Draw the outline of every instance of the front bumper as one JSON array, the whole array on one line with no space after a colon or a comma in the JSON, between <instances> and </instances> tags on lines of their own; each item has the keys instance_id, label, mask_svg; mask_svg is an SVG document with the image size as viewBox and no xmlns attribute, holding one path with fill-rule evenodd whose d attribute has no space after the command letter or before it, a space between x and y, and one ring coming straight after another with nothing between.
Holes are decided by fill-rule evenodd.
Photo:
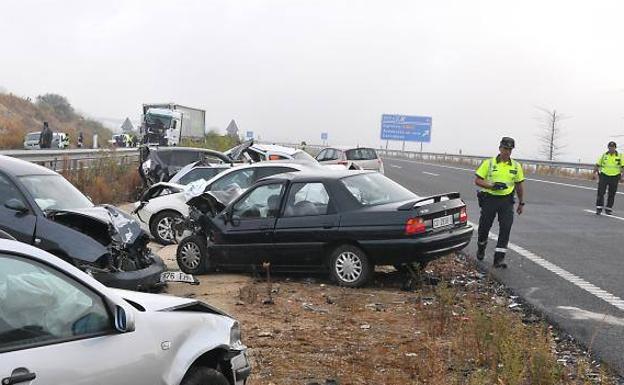
<instances>
[{"instance_id":1,"label":"front bumper","mask_svg":"<svg viewBox=\"0 0 624 385\"><path fill-rule=\"evenodd\" d=\"M433 260L450 253L458 251L466 247L470 242L474 229L470 224L465 226L438 233L429 234L418 237L408 237L397 239L366 241L359 241L367 255L372 258L375 264L382 265L387 265L416 262L427 262Z\"/></svg>"},{"instance_id":2,"label":"front bumper","mask_svg":"<svg viewBox=\"0 0 624 385\"><path fill-rule=\"evenodd\" d=\"M151 252L153 263L144 269L124 272L104 273L93 273L93 277L106 286L128 290L141 291L154 291L165 285L161 280L161 273L166 271L166 267L162 259Z\"/></svg>"},{"instance_id":3,"label":"front bumper","mask_svg":"<svg viewBox=\"0 0 624 385\"><path fill-rule=\"evenodd\" d=\"M228 356L230 365L231 366L233 383L235 385L244 385L251 372L251 366L247 357L246 350L236 350L230 351Z\"/></svg>"}]
</instances>

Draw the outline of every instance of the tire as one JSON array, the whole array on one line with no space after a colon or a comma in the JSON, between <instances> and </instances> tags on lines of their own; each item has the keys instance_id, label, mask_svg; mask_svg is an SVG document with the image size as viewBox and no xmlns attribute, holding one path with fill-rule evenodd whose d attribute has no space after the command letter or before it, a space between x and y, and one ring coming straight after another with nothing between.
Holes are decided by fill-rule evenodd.
<instances>
[{"instance_id":1,"label":"tire","mask_svg":"<svg viewBox=\"0 0 624 385\"><path fill-rule=\"evenodd\" d=\"M365 253L357 247L350 245L342 245L334 249L330 257L330 272L331 276L340 286L351 287L359 287L365 285L370 279L372 275L373 267Z\"/></svg>"},{"instance_id":2,"label":"tire","mask_svg":"<svg viewBox=\"0 0 624 385\"><path fill-rule=\"evenodd\" d=\"M170 210L165 210L167 211L162 211L155 215L150 224L150 232L157 242L164 245L168 245L174 243L175 239L174 231L171 226L176 219L180 219L182 218L181 214Z\"/></svg>"},{"instance_id":3,"label":"tire","mask_svg":"<svg viewBox=\"0 0 624 385\"><path fill-rule=\"evenodd\" d=\"M199 367L200 368L193 369L187 374L181 383L181 385L231 385L227 379L223 374L216 370L211 368Z\"/></svg>"},{"instance_id":4,"label":"tire","mask_svg":"<svg viewBox=\"0 0 624 385\"><path fill-rule=\"evenodd\" d=\"M211 270L211 266L205 238L200 235L191 235L191 236L184 238L179 244L176 251L176 257L177 263L181 271L188 274L202 274Z\"/></svg>"}]
</instances>

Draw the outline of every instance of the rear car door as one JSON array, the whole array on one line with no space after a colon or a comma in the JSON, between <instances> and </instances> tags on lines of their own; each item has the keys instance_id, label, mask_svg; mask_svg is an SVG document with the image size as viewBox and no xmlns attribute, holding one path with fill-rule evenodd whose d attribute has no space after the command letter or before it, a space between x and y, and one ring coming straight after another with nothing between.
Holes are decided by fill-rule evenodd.
<instances>
[{"instance_id":1,"label":"rear car door","mask_svg":"<svg viewBox=\"0 0 624 385\"><path fill-rule=\"evenodd\" d=\"M14 237L18 240L25 243L32 244L36 225L37 218L23 195L12 181L5 175L0 172L0 228ZM19 201L24 208L23 210L16 210L14 204Z\"/></svg>"},{"instance_id":2,"label":"rear car door","mask_svg":"<svg viewBox=\"0 0 624 385\"><path fill-rule=\"evenodd\" d=\"M272 254L273 236L276 220L283 194L284 183L269 183L257 186L235 202L230 209L230 219L224 227L216 246L220 249L218 264L231 267L257 265L270 260L270 255Z\"/></svg>"},{"instance_id":3,"label":"rear car door","mask_svg":"<svg viewBox=\"0 0 624 385\"><path fill-rule=\"evenodd\" d=\"M0 298L2 302L0 309L0 380L2 384L41 384L90 385L123 384L151 385L161 383L163 362L159 344L151 336L141 335L139 331L119 334L112 327L112 317L101 294L53 268L25 257L0 254Z\"/></svg>"},{"instance_id":4,"label":"rear car door","mask_svg":"<svg viewBox=\"0 0 624 385\"><path fill-rule=\"evenodd\" d=\"M325 184L321 182L304 182L300 183L291 183L283 212L276 224L274 240L275 246L275 254L272 262L289 270L295 270L319 267L323 264L324 246L336 239L339 227L339 217L334 203Z\"/></svg>"}]
</instances>

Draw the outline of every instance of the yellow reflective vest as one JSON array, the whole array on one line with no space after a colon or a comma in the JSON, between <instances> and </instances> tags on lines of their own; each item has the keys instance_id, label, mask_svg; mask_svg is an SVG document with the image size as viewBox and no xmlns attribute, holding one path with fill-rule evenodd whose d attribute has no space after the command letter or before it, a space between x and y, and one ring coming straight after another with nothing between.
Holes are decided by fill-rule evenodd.
<instances>
[{"instance_id":1,"label":"yellow reflective vest","mask_svg":"<svg viewBox=\"0 0 624 385\"><path fill-rule=\"evenodd\" d=\"M476 171L477 176L491 183L501 182L506 184L507 188L502 190L482 189L484 191L492 195L503 196L508 195L513 193L515 189L515 183L519 183L525 180L522 167L520 163L512 159L507 162L499 161L497 156L483 161Z\"/></svg>"},{"instance_id":2,"label":"yellow reflective vest","mask_svg":"<svg viewBox=\"0 0 624 385\"><path fill-rule=\"evenodd\" d=\"M614 154L609 154L609 152L604 153L598 160L596 164L598 166L600 173L609 176L616 176L621 174L621 170L624 165L623 162L622 155L616 151Z\"/></svg>"}]
</instances>

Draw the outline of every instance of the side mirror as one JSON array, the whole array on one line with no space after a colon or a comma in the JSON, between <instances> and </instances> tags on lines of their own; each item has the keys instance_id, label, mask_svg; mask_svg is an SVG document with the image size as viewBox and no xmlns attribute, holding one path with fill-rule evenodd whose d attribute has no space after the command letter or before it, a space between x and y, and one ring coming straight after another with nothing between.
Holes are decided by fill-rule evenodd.
<instances>
[{"instance_id":1,"label":"side mirror","mask_svg":"<svg viewBox=\"0 0 624 385\"><path fill-rule=\"evenodd\" d=\"M241 220L240 216L236 215L231 215L230 221L231 221L232 226L236 226L235 227L240 225Z\"/></svg>"},{"instance_id":2,"label":"side mirror","mask_svg":"<svg viewBox=\"0 0 624 385\"><path fill-rule=\"evenodd\" d=\"M9 209L16 211L20 213L24 213L28 212L28 209L22 200L14 198L12 198L5 202L4 206Z\"/></svg>"},{"instance_id":3,"label":"side mirror","mask_svg":"<svg viewBox=\"0 0 624 385\"><path fill-rule=\"evenodd\" d=\"M115 328L118 332L123 333L131 332L135 330L135 322L134 313L130 311L126 311L122 306L116 305L114 315L114 324Z\"/></svg>"}]
</instances>

